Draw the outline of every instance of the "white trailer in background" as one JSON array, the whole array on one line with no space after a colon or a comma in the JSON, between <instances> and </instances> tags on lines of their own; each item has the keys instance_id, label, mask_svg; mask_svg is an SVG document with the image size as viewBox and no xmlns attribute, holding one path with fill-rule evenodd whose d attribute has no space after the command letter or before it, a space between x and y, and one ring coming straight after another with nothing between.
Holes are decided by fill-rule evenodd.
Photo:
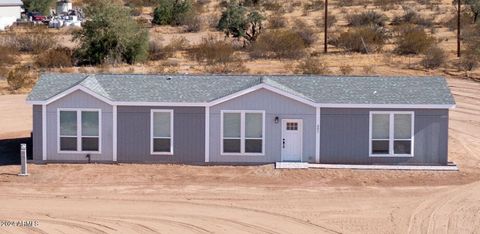
<instances>
[{"instance_id":1,"label":"white trailer in background","mask_svg":"<svg viewBox=\"0 0 480 234\"><path fill-rule=\"evenodd\" d=\"M5 30L5 28L10 26L17 21L17 19L21 18L21 16L22 8L23 4L21 0L1 0L0 3L0 31Z\"/></svg>"},{"instance_id":2,"label":"white trailer in background","mask_svg":"<svg viewBox=\"0 0 480 234\"><path fill-rule=\"evenodd\" d=\"M65 13L67 13L74 8L72 6L72 1L70 0L58 0L56 6L56 14L59 15Z\"/></svg>"}]
</instances>

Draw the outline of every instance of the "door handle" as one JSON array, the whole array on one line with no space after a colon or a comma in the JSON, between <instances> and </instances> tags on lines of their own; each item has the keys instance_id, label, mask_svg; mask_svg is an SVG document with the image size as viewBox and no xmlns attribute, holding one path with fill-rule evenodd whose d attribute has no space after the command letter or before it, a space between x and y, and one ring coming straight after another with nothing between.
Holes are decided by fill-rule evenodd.
<instances>
[{"instance_id":1,"label":"door handle","mask_svg":"<svg viewBox=\"0 0 480 234\"><path fill-rule=\"evenodd\" d=\"M283 148L285 148L285 139L284 137L282 142Z\"/></svg>"}]
</instances>

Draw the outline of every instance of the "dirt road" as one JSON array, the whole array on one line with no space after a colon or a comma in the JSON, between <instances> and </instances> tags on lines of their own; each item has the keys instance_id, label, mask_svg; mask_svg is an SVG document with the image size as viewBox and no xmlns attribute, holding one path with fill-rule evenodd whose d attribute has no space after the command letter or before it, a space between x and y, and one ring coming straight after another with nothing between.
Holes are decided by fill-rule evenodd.
<instances>
[{"instance_id":1,"label":"dirt road","mask_svg":"<svg viewBox=\"0 0 480 234\"><path fill-rule=\"evenodd\" d=\"M450 159L459 165L461 172L356 171L348 170L275 170L271 165L234 167L226 166L207 167L178 165L30 165L30 177L17 177L17 166L0 167L0 220L19 221L38 221L34 227L0 227L0 233L227 233L437 233L480 233L480 83L463 80L450 79L449 82L457 102L457 108L450 114Z\"/></svg>"}]
</instances>

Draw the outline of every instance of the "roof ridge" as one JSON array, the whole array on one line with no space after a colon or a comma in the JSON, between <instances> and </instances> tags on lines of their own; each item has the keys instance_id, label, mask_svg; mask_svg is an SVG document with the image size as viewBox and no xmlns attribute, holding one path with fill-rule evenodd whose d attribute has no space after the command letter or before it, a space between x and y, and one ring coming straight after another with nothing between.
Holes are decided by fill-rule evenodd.
<instances>
[{"instance_id":1,"label":"roof ridge","mask_svg":"<svg viewBox=\"0 0 480 234\"><path fill-rule=\"evenodd\" d=\"M315 101L310 98L306 96L302 93L297 91L282 84L274 80L267 76L262 76L262 83L271 86L275 88L278 88L284 91L289 92L292 94L308 100L311 101Z\"/></svg>"},{"instance_id":2,"label":"roof ridge","mask_svg":"<svg viewBox=\"0 0 480 234\"><path fill-rule=\"evenodd\" d=\"M93 74L89 75L85 78L81 80L81 82L77 85L80 85L108 99L112 100L112 99L108 93L101 84L96 78L96 74ZM90 84L90 82L95 83L93 84L97 86L92 86L92 84Z\"/></svg>"}]
</instances>

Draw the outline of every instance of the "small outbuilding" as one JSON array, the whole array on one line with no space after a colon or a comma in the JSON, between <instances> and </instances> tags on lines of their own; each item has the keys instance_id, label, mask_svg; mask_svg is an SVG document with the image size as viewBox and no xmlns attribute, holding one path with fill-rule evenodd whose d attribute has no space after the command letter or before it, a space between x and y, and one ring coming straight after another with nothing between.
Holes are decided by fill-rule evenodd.
<instances>
[{"instance_id":1,"label":"small outbuilding","mask_svg":"<svg viewBox=\"0 0 480 234\"><path fill-rule=\"evenodd\" d=\"M10 26L17 21L17 19L21 18L21 16L22 8L23 4L21 0L3 0L1 1L0 2L0 31L5 30L5 28Z\"/></svg>"}]
</instances>

